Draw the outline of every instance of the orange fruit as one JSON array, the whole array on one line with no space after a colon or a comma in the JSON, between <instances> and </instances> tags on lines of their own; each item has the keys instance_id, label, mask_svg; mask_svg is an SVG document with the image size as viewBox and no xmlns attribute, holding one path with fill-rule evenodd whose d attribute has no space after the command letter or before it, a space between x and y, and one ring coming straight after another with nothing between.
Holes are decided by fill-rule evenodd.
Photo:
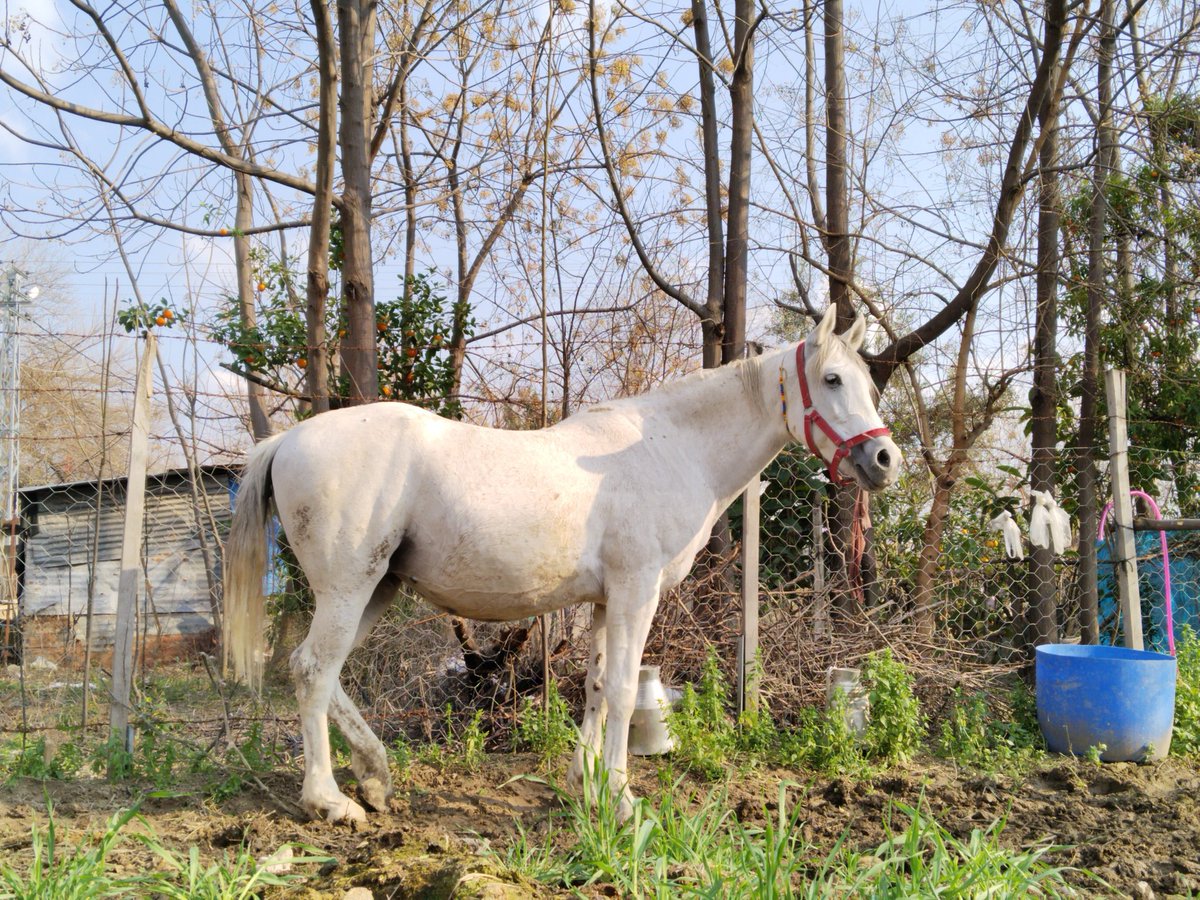
<instances>
[{"instance_id":1,"label":"orange fruit","mask_svg":"<svg viewBox=\"0 0 1200 900\"><path fill-rule=\"evenodd\" d=\"M433 345L439 345L442 341L442 336L439 332L433 336Z\"/></svg>"},{"instance_id":2,"label":"orange fruit","mask_svg":"<svg viewBox=\"0 0 1200 900\"><path fill-rule=\"evenodd\" d=\"M409 338L415 337L415 331L411 329L405 331L405 336Z\"/></svg>"},{"instance_id":3,"label":"orange fruit","mask_svg":"<svg viewBox=\"0 0 1200 900\"><path fill-rule=\"evenodd\" d=\"M266 290L266 286L265 282L259 281L257 284L257 290L261 292L262 291Z\"/></svg>"},{"instance_id":4,"label":"orange fruit","mask_svg":"<svg viewBox=\"0 0 1200 900\"><path fill-rule=\"evenodd\" d=\"M408 347L405 351L406 356L411 359L416 357L418 353L417 349L413 347Z\"/></svg>"},{"instance_id":5,"label":"orange fruit","mask_svg":"<svg viewBox=\"0 0 1200 900\"><path fill-rule=\"evenodd\" d=\"M305 369L307 366L307 359L302 357L297 359L296 364L300 369Z\"/></svg>"},{"instance_id":6,"label":"orange fruit","mask_svg":"<svg viewBox=\"0 0 1200 900\"><path fill-rule=\"evenodd\" d=\"M381 321L377 323L377 328L379 332L384 332L388 329L388 325L386 321Z\"/></svg>"},{"instance_id":7,"label":"orange fruit","mask_svg":"<svg viewBox=\"0 0 1200 900\"><path fill-rule=\"evenodd\" d=\"M155 320L155 324L159 326L165 326L168 320L165 316L160 314Z\"/></svg>"},{"instance_id":8,"label":"orange fruit","mask_svg":"<svg viewBox=\"0 0 1200 900\"><path fill-rule=\"evenodd\" d=\"M219 229L219 234L222 236L226 236L230 233L229 232L227 228L223 227Z\"/></svg>"},{"instance_id":9,"label":"orange fruit","mask_svg":"<svg viewBox=\"0 0 1200 900\"><path fill-rule=\"evenodd\" d=\"M164 317L168 320L172 320L174 317L174 313L168 308L163 310L162 315Z\"/></svg>"},{"instance_id":10,"label":"orange fruit","mask_svg":"<svg viewBox=\"0 0 1200 900\"><path fill-rule=\"evenodd\" d=\"M381 392L383 396L388 397L392 395L392 388L388 385L383 385L381 388Z\"/></svg>"},{"instance_id":11,"label":"orange fruit","mask_svg":"<svg viewBox=\"0 0 1200 900\"><path fill-rule=\"evenodd\" d=\"M411 383L414 379L414 373L410 371L406 374L405 379L406 382Z\"/></svg>"}]
</instances>

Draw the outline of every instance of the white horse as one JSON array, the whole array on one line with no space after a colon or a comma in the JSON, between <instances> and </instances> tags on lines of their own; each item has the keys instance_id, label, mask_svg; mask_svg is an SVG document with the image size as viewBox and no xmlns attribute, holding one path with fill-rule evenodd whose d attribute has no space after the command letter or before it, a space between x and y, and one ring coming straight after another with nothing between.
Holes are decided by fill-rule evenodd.
<instances>
[{"instance_id":1,"label":"white horse","mask_svg":"<svg viewBox=\"0 0 1200 900\"><path fill-rule=\"evenodd\" d=\"M832 307L804 343L713 370L700 371L644 395L602 403L542 431L504 431L452 421L408 405L384 402L322 414L257 445L246 463L225 556L225 653L235 672L257 685L263 668L265 533L272 502L316 599L311 630L291 657L306 759L301 803L310 814L333 820L363 821L364 809L340 791L331 769L328 719L331 715L352 748L351 765L367 807L383 809L392 789L385 750L339 683L340 672L351 649L364 640L404 584L441 609L472 619L506 621L542 614L582 601L594 604L585 712L569 778L578 783L587 755L600 753L626 814L631 800L626 777L628 727L635 700L638 667L659 596L685 578L718 517L749 482L790 442L802 440L829 465L831 477L874 492L895 482L902 456L877 414L872 383L859 350L866 326L861 317L844 336L836 336Z\"/></svg>"}]
</instances>

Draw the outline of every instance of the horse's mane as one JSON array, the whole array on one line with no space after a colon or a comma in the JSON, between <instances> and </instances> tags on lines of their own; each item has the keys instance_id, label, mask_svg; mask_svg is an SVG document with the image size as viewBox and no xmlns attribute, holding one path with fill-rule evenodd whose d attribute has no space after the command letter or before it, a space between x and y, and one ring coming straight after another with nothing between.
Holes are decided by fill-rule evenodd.
<instances>
[{"instance_id":1,"label":"horse's mane","mask_svg":"<svg viewBox=\"0 0 1200 900\"><path fill-rule=\"evenodd\" d=\"M645 392L599 402L594 405L606 408L612 405L642 400L651 393L659 397L667 397L690 390L699 382L729 375L731 371L737 374L748 397L761 407L763 403L763 354L711 369L697 369L658 385ZM866 362L860 353L851 350L842 342L842 348L870 385L872 399L878 403L879 395ZM818 368L825 366L833 357L833 341L814 347L816 352L812 360ZM764 348L768 352L783 348ZM774 379L773 373L769 376Z\"/></svg>"}]
</instances>

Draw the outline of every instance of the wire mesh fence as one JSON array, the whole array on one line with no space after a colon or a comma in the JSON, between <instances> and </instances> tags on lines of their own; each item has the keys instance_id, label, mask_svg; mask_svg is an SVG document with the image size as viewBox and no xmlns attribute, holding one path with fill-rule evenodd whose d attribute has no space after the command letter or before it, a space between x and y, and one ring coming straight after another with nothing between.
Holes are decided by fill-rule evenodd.
<instances>
[{"instance_id":1,"label":"wire mesh fence","mask_svg":"<svg viewBox=\"0 0 1200 900\"><path fill-rule=\"evenodd\" d=\"M1007 503L1023 520L1027 491L1021 472L1001 462L1006 456L985 449L974 453L936 531L930 527L933 487L919 455L911 452L900 485L864 506L850 505L850 542L838 535L846 516L819 463L797 448L784 453L763 472L759 516L759 599L761 641L757 651L764 698L774 714L785 721L822 698L828 668L856 664L873 650L888 645L914 667L932 697L1027 660L1035 580L1029 560L1009 559L1001 535L986 527L998 503ZM581 707L588 660L590 609L582 607L512 624L462 622L403 594L363 647L353 652L342 678L348 691L383 738L433 739L480 712L496 744L506 743L525 703L537 701L543 684L543 647L562 695ZM74 685L93 684L93 722L103 721L104 683L110 662L125 494L124 477L118 475L21 486L17 521L0 543L5 572L3 653L26 676L40 668L71 671L52 677ZM192 661L216 649L220 619L220 546L236 499L237 467L217 463L160 467L148 484L136 613L135 670L146 683L167 660ZM704 555L687 582L663 598L646 647L644 663L659 666L668 685L696 680L706 657L715 652L730 682L736 684L741 646L741 536L746 526L740 501L728 512L732 541L722 553ZM263 581L272 603L271 657L280 697L286 697L287 656L305 634L310 605L301 574L282 544L275 553L275 571ZM1200 594L1200 538L1171 536L1175 624L1196 623ZM1063 640L1078 640L1077 562L1072 550L1054 557L1050 568L1057 632ZM1157 561L1158 537L1146 536L1139 543L1147 639L1162 642L1166 578ZM1104 641L1119 641L1119 624L1105 551L1101 547L1101 631ZM44 422L24 443L59 440ZM1169 509L1187 511L1193 493L1169 498ZM67 712L59 698L45 720L58 722ZM192 457L168 446L157 455L162 460ZM110 433L94 436L101 443L124 438ZM159 444L179 439L167 429ZM260 706L254 716L278 713ZM196 721L213 722L211 709Z\"/></svg>"}]
</instances>

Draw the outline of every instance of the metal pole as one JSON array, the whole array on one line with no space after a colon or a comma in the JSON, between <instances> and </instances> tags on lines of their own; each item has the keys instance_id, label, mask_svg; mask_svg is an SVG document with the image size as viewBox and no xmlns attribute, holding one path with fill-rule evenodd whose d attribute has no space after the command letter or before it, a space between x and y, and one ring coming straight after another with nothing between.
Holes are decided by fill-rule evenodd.
<instances>
[{"instance_id":1,"label":"metal pole","mask_svg":"<svg viewBox=\"0 0 1200 900\"><path fill-rule=\"evenodd\" d=\"M0 428L0 522L8 531L9 542L5 560L3 590L4 628L3 641L6 649L11 639L11 621L19 615L19 604L16 559L20 509L18 501L19 473L20 390L20 331L18 325L21 299L36 299L39 293L38 286L31 286L25 291L20 290L19 283L27 274L10 263L4 272L3 297L0 302Z\"/></svg>"}]
</instances>

